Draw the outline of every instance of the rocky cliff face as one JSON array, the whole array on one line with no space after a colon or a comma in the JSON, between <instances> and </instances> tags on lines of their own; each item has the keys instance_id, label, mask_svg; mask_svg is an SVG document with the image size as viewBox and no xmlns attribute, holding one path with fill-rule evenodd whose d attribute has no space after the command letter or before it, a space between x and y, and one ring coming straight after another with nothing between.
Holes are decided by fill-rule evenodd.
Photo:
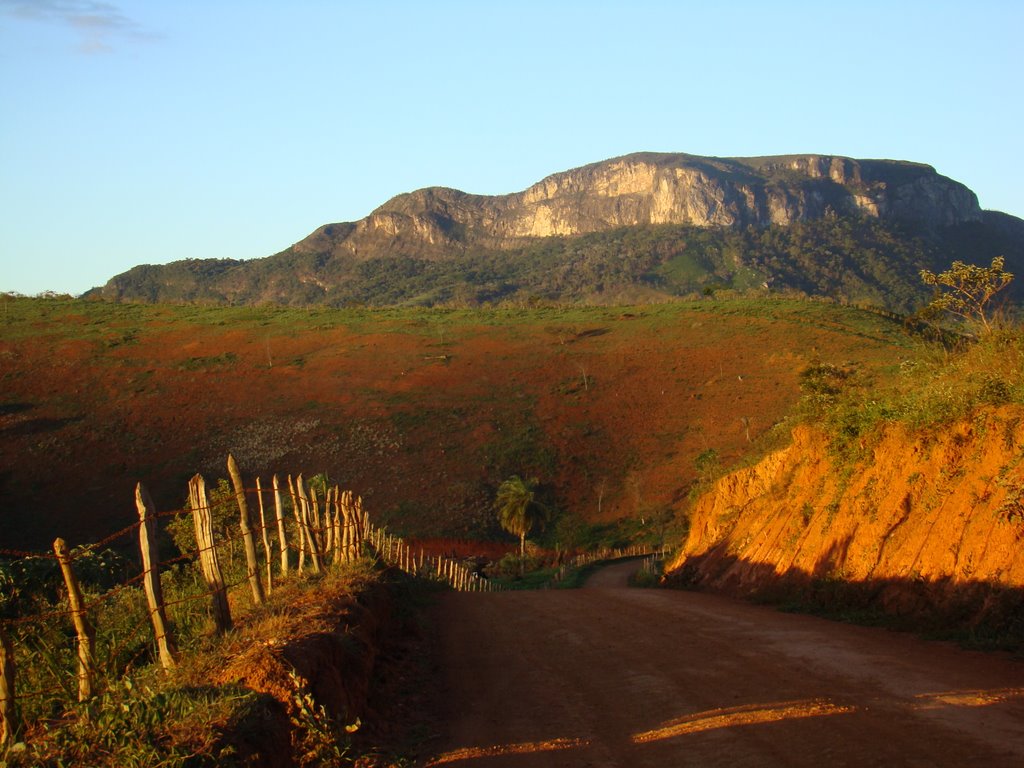
<instances>
[{"instance_id":1,"label":"rocky cliff face","mask_svg":"<svg viewBox=\"0 0 1024 768\"><path fill-rule=\"evenodd\" d=\"M861 160L819 155L726 159L676 154L641 153L605 161L550 176L522 192L503 196L476 196L445 188L425 189L393 198L355 225L329 225L295 246L297 250L364 256L395 248L417 255L456 250L468 243L497 248L516 246L529 238L576 235L627 226L665 224L718 227L785 225L835 215L859 214L886 219L906 219L937 227L981 220L982 214L974 192L925 165L883 160Z\"/></svg>"},{"instance_id":2,"label":"rocky cliff face","mask_svg":"<svg viewBox=\"0 0 1024 768\"><path fill-rule=\"evenodd\" d=\"M955 614L955 621L981 621L994 611L1005 610L1007 598L1017 612L1024 579L1024 557L1020 557L1024 492L1024 411L1008 407L950 427L938 435L914 435L899 427L890 427L865 463L846 475L829 458L826 436L805 427L795 430L791 446L764 459L759 465L725 476L693 507L691 531L682 553L668 570L677 577L740 595L783 594L831 584L858 585L863 604L906 615Z\"/></svg>"},{"instance_id":3,"label":"rocky cliff face","mask_svg":"<svg viewBox=\"0 0 1024 768\"><path fill-rule=\"evenodd\" d=\"M482 303L534 296L548 300L620 303L699 294L720 289L798 291L908 311L920 301L919 270L942 271L956 258L978 262L1003 254L1014 271L1024 259L1024 221L981 211L973 191L917 163L810 155L731 159L642 152L554 174L523 191L503 196L479 196L445 188L427 188L394 197L361 221L327 224L279 254L251 260L185 260L159 266L143 265L116 276L88 296L121 301L192 301L307 304Z\"/></svg>"}]
</instances>

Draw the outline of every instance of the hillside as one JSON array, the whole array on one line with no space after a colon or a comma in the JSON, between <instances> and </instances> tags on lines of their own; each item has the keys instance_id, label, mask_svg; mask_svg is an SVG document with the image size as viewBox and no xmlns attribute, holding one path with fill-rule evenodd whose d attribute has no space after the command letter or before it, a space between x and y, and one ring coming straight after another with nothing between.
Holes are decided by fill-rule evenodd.
<instances>
[{"instance_id":1,"label":"hillside","mask_svg":"<svg viewBox=\"0 0 1024 768\"><path fill-rule=\"evenodd\" d=\"M448 188L428 188L395 197L358 222L327 224L278 255L252 260L183 260L164 266L142 265L114 278L88 295L117 301L315 304L342 305L465 304L535 299L604 304L654 300L726 289L769 293L800 292L908 311L923 297L917 275L920 268L943 269L955 258L979 262L1004 254L1011 270L1024 263L1024 222L1004 214L982 211L972 190L922 164L813 155L754 158L713 158L679 154L638 153L555 174L518 193L499 196L472 195Z\"/></svg>"},{"instance_id":2,"label":"hillside","mask_svg":"<svg viewBox=\"0 0 1024 768\"><path fill-rule=\"evenodd\" d=\"M499 537L490 505L496 486L513 472L539 478L548 501L561 512L547 531L551 543L572 544L592 525L628 518L636 528L665 525L690 490L701 454L727 465L749 451L755 441L789 433L781 423L798 398L800 373L821 350L876 371L893 367L911 344L898 323L851 308L802 301L702 301L631 308L548 308L493 310L355 310L122 305L82 301L20 299L7 303L0 338L0 437L1 537L7 546L48 547L57 534L79 543L133 521L133 484L144 480L162 509L178 508L186 479L198 470L211 479L224 476L224 456L233 451L247 476L282 471L328 472L332 480L361 494L377 519L400 532L429 536Z\"/></svg>"},{"instance_id":3,"label":"hillside","mask_svg":"<svg viewBox=\"0 0 1024 768\"><path fill-rule=\"evenodd\" d=\"M668 569L671 580L745 596L807 606L844 615L901 617L908 626L943 631L970 629L973 636L1019 647L1023 605L1024 561L1020 557L1022 526L1022 456L1024 412L1019 404L993 405L1019 399L1019 367L1012 380L995 371L938 389L922 379L912 397L928 401L939 420L922 422L921 413L900 416L883 404L886 395L873 391L873 400L845 413L849 431L814 423L795 428L790 445L717 481L689 510L690 530L681 553ZM1019 364L1020 347L1003 346L1006 370Z\"/></svg>"}]
</instances>

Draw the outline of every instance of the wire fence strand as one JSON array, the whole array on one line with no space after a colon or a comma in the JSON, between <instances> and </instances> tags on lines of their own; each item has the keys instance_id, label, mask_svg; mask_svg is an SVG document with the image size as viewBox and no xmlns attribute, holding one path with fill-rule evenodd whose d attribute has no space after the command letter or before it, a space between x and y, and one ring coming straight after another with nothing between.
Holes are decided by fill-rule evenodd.
<instances>
[{"instance_id":1,"label":"wire fence strand","mask_svg":"<svg viewBox=\"0 0 1024 768\"><path fill-rule=\"evenodd\" d=\"M454 588L480 589L481 580L463 564L445 557L427 558L421 548L416 554L408 542L371 525L359 497L334 487L329 493L310 492L307 498L288 488L245 488L245 494L257 494L259 499L274 499L272 513L264 522L251 524L250 533L255 536L266 534L266 542L274 545L262 554L263 565L278 558L270 556L270 549L306 559L306 568L319 561L321 568L366 554L389 566L407 569L412 573L449 582ZM122 576L119 581L84 604L80 610L101 621L102 610L131 589L142 603L143 599L140 583L151 573L160 573L182 563L197 566L207 553L223 554L245 539L236 517L229 528L216 530L213 542L159 561L153 556L150 570ZM104 655L109 674L117 676L133 666L144 653L154 653L156 638L140 643L140 636L150 625L155 609L140 604L141 616L126 629L120 627L103 637ZM70 620L74 612L65 604L24 616L0 618L0 626L16 626L22 639L33 636L35 626L58 618ZM199 601L209 602L214 591L228 594L249 582L249 565L237 579L215 590L198 582L194 593L161 599L160 608L164 610ZM76 547L68 555L72 564L135 532L145 523L140 519L88 545ZM185 519L199 511L211 515L224 507L209 503L152 513L158 519ZM59 695L73 696L74 673L68 669L68 684L17 693L16 700ZM32 551L0 548L0 558L58 560L53 551ZM290 535L284 543L280 542L278 512L284 512L281 521ZM290 505L285 511L275 504L278 494ZM139 644L127 660L120 657ZM283 573L302 573L292 566Z\"/></svg>"}]
</instances>

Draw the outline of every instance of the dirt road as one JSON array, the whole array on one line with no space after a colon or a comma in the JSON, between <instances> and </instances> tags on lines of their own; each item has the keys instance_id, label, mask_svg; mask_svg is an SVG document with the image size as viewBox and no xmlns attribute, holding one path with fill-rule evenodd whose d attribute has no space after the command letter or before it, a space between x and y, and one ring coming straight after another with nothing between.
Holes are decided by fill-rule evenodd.
<instances>
[{"instance_id":1,"label":"dirt road","mask_svg":"<svg viewBox=\"0 0 1024 768\"><path fill-rule=\"evenodd\" d=\"M981 654L878 629L850 626L697 593L624 588L632 562L604 568L583 590L446 595L438 607L438 651L444 675L443 732L425 765L539 768L546 766L731 766L1024 766L1024 664L1002 655Z\"/></svg>"}]
</instances>

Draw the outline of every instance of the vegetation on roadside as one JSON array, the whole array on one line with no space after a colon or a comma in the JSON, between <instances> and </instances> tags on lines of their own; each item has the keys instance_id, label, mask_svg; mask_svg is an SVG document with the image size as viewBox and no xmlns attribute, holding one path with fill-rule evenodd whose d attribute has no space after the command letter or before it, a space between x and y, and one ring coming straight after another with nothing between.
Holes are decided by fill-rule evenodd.
<instances>
[{"instance_id":1,"label":"vegetation on roadside","mask_svg":"<svg viewBox=\"0 0 1024 768\"><path fill-rule=\"evenodd\" d=\"M1024 611L1018 590L1011 588L992 588L928 613L919 611L902 614L886 611L877 601L879 585L853 581L832 575L816 578L795 591L782 587L764 590L754 598L755 602L774 606L785 612L809 614L840 622L917 634L927 639L953 642L965 648L982 651L1002 651L1019 654L1024 650ZM977 612L982 602L989 608L979 620Z\"/></svg>"},{"instance_id":2,"label":"vegetation on roadside","mask_svg":"<svg viewBox=\"0 0 1024 768\"><path fill-rule=\"evenodd\" d=\"M829 436L834 453L842 459L855 460L863 457L884 422L902 422L915 429L932 429L970 416L977 408L1024 403L1024 330L999 310L996 299L1014 277L1003 269L1003 260L997 257L988 268L955 262L949 270L938 274L922 271L922 279L939 290L920 314L946 334L923 334L892 376L879 377L853 362L834 363L817 360L801 372L801 399L798 410L803 419L822 425Z\"/></svg>"},{"instance_id":3,"label":"vegetation on roadside","mask_svg":"<svg viewBox=\"0 0 1024 768\"><path fill-rule=\"evenodd\" d=\"M264 606L243 608L244 590L232 594L237 616L234 630L224 637L214 635L204 604L188 600L197 587L192 567L180 566L164 574L165 595L172 606L171 617L182 652L175 670L161 670L144 627L148 619L145 601L137 588L121 589L93 610L93 621L100 631L97 656L99 695L84 703L74 701L74 651L59 620L17 626L19 693L50 690L46 695L27 696L19 701L25 726L18 742L0 755L0 764L11 767L89 765L97 768L131 766L195 767L245 765L252 742L293 756L295 765L349 765L351 723L340 722L310 697L306 682L293 674L291 698L282 711L280 703L241 684L221 680L223 671L242 653L262 645L277 647L309 632L330 630L338 618L324 609L354 601L381 578L366 559L355 564L333 567L321 575L294 576L279 584ZM32 591L36 610L61 608L61 599L47 597L46 583ZM290 723L276 730L273 724L283 710L290 712ZM87 597L102 597L104 592L91 582Z\"/></svg>"},{"instance_id":4,"label":"vegetation on roadside","mask_svg":"<svg viewBox=\"0 0 1024 768\"><path fill-rule=\"evenodd\" d=\"M536 498L536 489L539 482L535 479L523 479L514 474L500 484L493 504L501 527L519 538L521 561L525 561L525 538L535 528L542 527L550 517L550 510Z\"/></svg>"}]
</instances>

